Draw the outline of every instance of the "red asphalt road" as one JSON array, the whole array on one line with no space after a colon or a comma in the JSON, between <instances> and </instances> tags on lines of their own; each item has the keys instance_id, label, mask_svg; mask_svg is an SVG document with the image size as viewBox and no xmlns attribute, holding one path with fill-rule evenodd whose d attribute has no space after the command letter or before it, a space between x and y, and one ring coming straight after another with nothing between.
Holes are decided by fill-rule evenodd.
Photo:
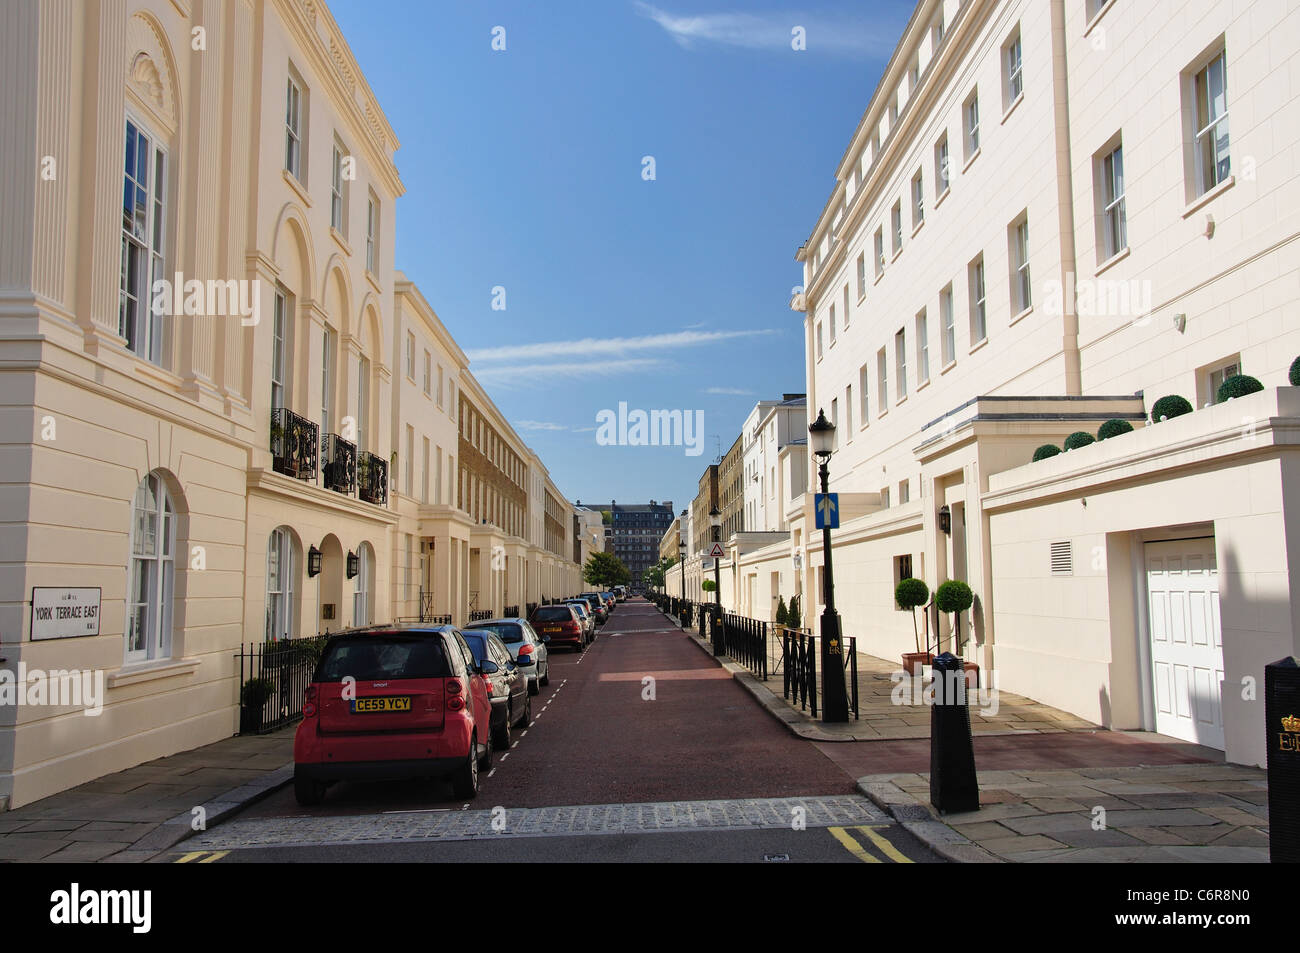
<instances>
[{"instance_id":1,"label":"red asphalt road","mask_svg":"<svg viewBox=\"0 0 1300 953\"><path fill-rule=\"evenodd\" d=\"M647 602L635 601L620 604L592 647L580 658L557 651L552 657L551 688L568 679L544 712L537 702L550 696L547 688L534 701L534 726L504 761L498 755L495 775L484 782L482 794L494 803L529 806L752 798L853 793L855 781L815 747L798 738L765 712L733 678ZM654 700L643 699L645 677L654 678Z\"/></svg>"}]
</instances>

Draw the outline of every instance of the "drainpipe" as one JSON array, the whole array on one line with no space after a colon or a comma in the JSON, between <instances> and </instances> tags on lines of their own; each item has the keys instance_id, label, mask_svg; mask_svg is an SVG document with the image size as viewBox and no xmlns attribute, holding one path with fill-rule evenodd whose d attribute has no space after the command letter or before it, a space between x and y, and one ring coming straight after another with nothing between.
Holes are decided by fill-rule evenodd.
<instances>
[{"instance_id":1,"label":"drainpipe","mask_svg":"<svg viewBox=\"0 0 1300 953\"><path fill-rule=\"evenodd\" d=\"M1051 0L1053 118L1056 165L1058 228L1060 239L1060 271L1062 282L1062 348L1065 395L1081 396L1082 392L1076 297L1078 275L1075 245L1075 225L1069 114L1068 68L1066 57L1067 41L1065 21L1064 0Z\"/></svg>"}]
</instances>

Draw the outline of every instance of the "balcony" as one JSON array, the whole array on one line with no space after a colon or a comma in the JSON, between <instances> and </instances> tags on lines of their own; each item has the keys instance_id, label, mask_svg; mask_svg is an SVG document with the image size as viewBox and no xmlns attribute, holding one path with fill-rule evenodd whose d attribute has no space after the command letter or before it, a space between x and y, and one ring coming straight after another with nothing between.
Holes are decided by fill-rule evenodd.
<instances>
[{"instance_id":1,"label":"balcony","mask_svg":"<svg viewBox=\"0 0 1300 953\"><path fill-rule=\"evenodd\" d=\"M357 486L357 449L355 444L346 440L335 434L326 434L322 442L321 459L323 480L325 487L341 494L352 495Z\"/></svg>"},{"instance_id":2,"label":"balcony","mask_svg":"<svg viewBox=\"0 0 1300 953\"><path fill-rule=\"evenodd\" d=\"M387 461L369 452L361 452L357 469L358 485L358 494L360 499L369 503L382 506L387 504L388 484Z\"/></svg>"},{"instance_id":3,"label":"balcony","mask_svg":"<svg viewBox=\"0 0 1300 953\"><path fill-rule=\"evenodd\" d=\"M316 480L318 429L316 424L282 407L272 410L270 428L270 449L273 455L273 469L277 472L292 477L312 482Z\"/></svg>"}]
</instances>

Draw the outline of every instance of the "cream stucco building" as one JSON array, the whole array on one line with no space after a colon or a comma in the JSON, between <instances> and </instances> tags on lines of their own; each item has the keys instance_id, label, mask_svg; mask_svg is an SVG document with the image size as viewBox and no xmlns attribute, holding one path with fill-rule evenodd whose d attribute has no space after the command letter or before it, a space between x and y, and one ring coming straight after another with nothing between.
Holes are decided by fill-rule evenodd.
<instances>
[{"instance_id":1,"label":"cream stucco building","mask_svg":"<svg viewBox=\"0 0 1300 953\"><path fill-rule=\"evenodd\" d=\"M313 0L16 0L0 8L0 60L5 86L0 295L5 327L0 352L0 442L6 459L0 557L0 649L8 670L88 670L106 675L102 714L87 718L81 706L19 705L0 709L0 801L15 806L135 763L230 736L237 727L239 645L406 617L493 611L579 590L570 510L540 461L514 433L468 370L468 362L423 296L394 266L395 204L405 190L393 160L397 139L324 3ZM33 638L34 592L97 589L98 631L81 637Z\"/></svg>"},{"instance_id":2,"label":"cream stucco building","mask_svg":"<svg viewBox=\"0 0 1300 953\"><path fill-rule=\"evenodd\" d=\"M838 164L835 187L799 253L805 279L790 305L804 317L809 418L821 409L837 427L830 488L840 494L842 526L834 535L836 601L846 629L868 653L892 659L913 648L912 619L892 602L893 584L909 573L936 585L956 577L974 589L973 636L966 650L999 685L1117 729L1145 728L1224 750L1231 762L1264 763L1263 668L1300 650L1300 391L1288 385L1288 367L1300 352L1300 86L1300 10L1283 0L1246 3L1092 0L921 0ZM733 546L732 563L761 580L794 570L809 626L820 611L822 554L808 493L788 498L789 540L748 557ZM1135 430L1034 463L1035 449L1116 418ZM1256 377L1264 391L1215 404L1220 382L1236 373ZM1153 423L1155 400L1181 394L1196 411ZM723 600L763 618L767 601L728 588L725 562ZM805 486L817 482L812 457Z\"/></svg>"}]
</instances>

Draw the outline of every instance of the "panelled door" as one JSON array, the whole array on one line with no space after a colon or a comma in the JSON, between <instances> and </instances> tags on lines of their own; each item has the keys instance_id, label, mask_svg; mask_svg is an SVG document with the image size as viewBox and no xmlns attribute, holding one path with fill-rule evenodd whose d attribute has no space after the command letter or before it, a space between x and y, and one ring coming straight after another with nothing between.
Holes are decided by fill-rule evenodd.
<instances>
[{"instance_id":1,"label":"panelled door","mask_svg":"<svg viewBox=\"0 0 1300 953\"><path fill-rule=\"evenodd\" d=\"M1153 694L1156 732L1218 749L1224 748L1221 688L1224 667L1220 624L1218 579L1214 537L1145 543L1145 565L1148 599Z\"/></svg>"}]
</instances>

